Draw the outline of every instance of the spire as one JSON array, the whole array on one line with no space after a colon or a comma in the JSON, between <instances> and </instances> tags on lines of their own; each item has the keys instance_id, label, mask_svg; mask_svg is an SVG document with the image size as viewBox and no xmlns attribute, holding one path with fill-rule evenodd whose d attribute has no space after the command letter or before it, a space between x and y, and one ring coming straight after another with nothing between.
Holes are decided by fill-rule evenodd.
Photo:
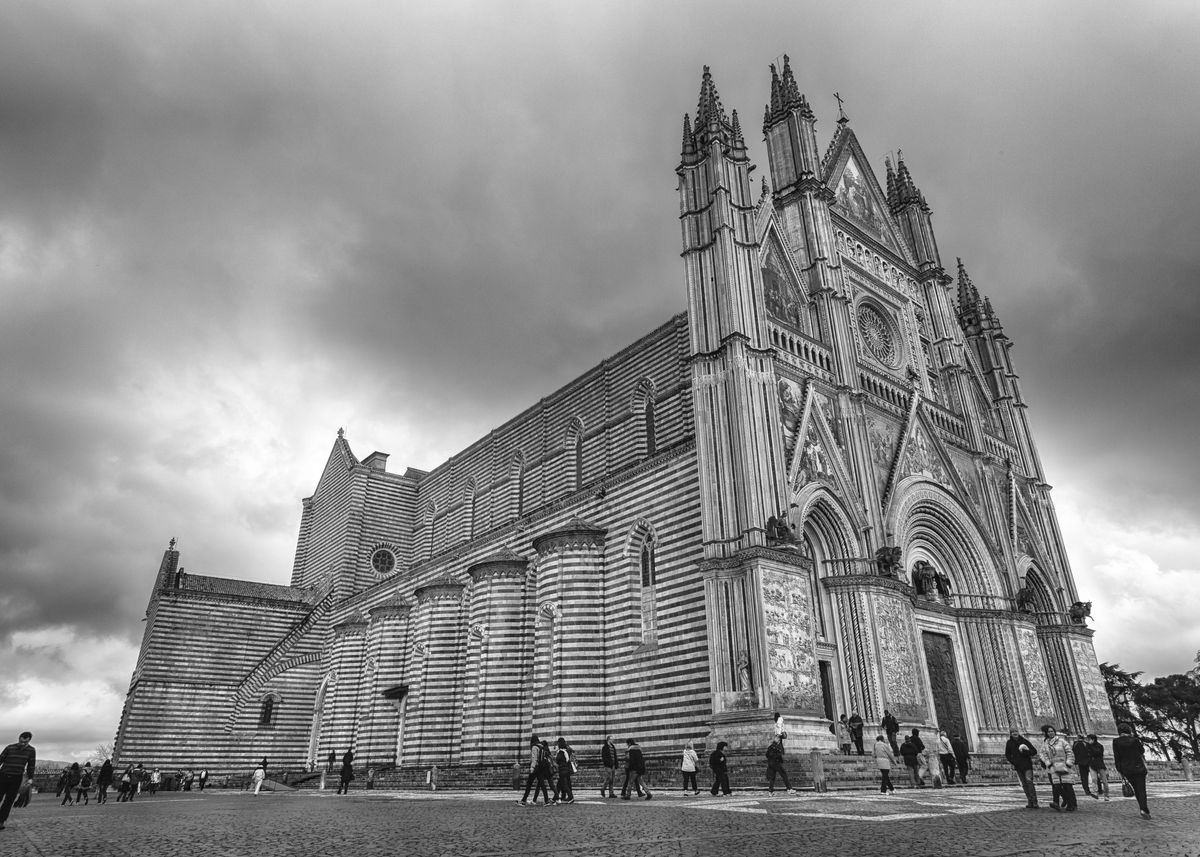
<instances>
[{"instance_id":1,"label":"spire","mask_svg":"<svg viewBox=\"0 0 1200 857\"><path fill-rule=\"evenodd\" d=\"M783 89L781 81L775 65L772 63L770 66L772 81L771 82L771 99L768 107L769 115L777 114L783 112Z\"/></svg>"},{"instance_id":2,"label":"spire","mask_svg":"<svg viewBox=\"0 0 1200 857\"><path fill-rule=\"evenodd\" d=\"M785 54L782 80L783 92L783 109L790 109L807 105L800 92L790 65L790 58Z\"/></svg>"},{"instance_id":3,"label":"spire","mask_svg":"<svg viewBox=\"0 0 1200 857\"><path fill-rule=\"evenodd\" d=\"M834 96L838 104L839 114L838 125L844 125L848 123L849 119L844 110L843 103L843 99L840 95L840 93L835 92Z\"/></svg>"},{"instance_id":4,"label":"spire","mask_svg":"<svg viewBox=\"0 0 1200 857\"><path fill-rule=\"evenodd\" d=\"M693 160L696 154L696 143L689 115L685 114L683 122L682 147L682 159L685 163Z\"/></svg>"},{"instance_id":5,"label":"spire","mask_svg":"<svg viewBox=\"0 0 1200 857\"><path fill-rule=\"evenodd\" d=\"M764 113L764 131L774 123L783 119L792 110L798 110L803 117L809 119L813 118L812 112L805 97L800 91L790 65L790 57L784 54L782 76L774 63L770 65L771 75L771 99Z\"/></svg>"},{"instance_id":6,"label":"spire","mask_svg":"<svg viewBox=\"0 0 1200 857\"><path fill-rule=\"evenodd\" d=\"M694 130L698 145L702 147L715 138L725 140L727 133L731 130L711 74L709 66L705 65L703 73L702 82L697 109L697 117Z\"/></svg>"},{"instance_id":7,"label":"spire","mask_svg":"<svg viewBox=\"0 0 1200 857\"><path fill-rule=\"evenodd\" d=\"M894 211L899 207L899 201L897 185L897 178L890 157L885 157L886 175L886 198L890 208Z\"/></svg>"},{"instance_id":8,"label":"spire","mask_svg":"<svg viewBox=\"0 0 1200 857\"><path fill-rule=\"evenodd\" d=\"M994 328L1002 332L1002 325L997 315L994 310L989 297L985 296L983 300L983 316Z\"/></svg>"},{"instance_id":9,"label":"spire","mask_svg":"<svg viewBox=\"0 0 1200 857\"><path fill-rule=\"evenodd\" d=\"M960 311L965 311L978 305L980 301L979 292L972 282L961 259L957 258L958 276L958 299Z\"/></svg>"}]
</instances>

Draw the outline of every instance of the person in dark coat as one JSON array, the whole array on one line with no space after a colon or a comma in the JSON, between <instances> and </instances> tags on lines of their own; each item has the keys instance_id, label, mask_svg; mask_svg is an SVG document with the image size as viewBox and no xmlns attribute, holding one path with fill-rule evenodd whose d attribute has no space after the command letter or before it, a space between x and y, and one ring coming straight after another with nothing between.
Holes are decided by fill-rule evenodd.
<instances>
[{"instance_id":1,"label":"person in dark coat","mask_svg":"<svg viewBox=\"0 0 1200 857\"><path fill-rule=\"evenodd\" d=\"M899 754L899 748L897 743L896 736L900 730L899 722L889 710L885 710L883 718L881 722L881 727L886 736L894 755Z\"/></svg>"},{"instance_id":2,"label":"person in dark coat","mask_svg":"<svg viewBox=\"0 0 1200 857\"><path fill-rule=\"evenodd\" d=\"M80 769L80 778L78 782L75 800L77 804L83 802L86 806L89 802L89 792L92 785L93 778L93 774L90 762L86 762L82 769Z\"/></svg>"},{"instance_id":3,"label":"person in dark coat","mask_svg":"<svg viewBox=\"0 0 1200 857\"><path fill-rule=\"evenodd\" d=\"M900 753L910 777L914 789L925 786L918 773L919 761L921 752L914 741L914 736L910 735L905 737L900 747Z\"/></svg>"},{"instance_id":4,"label":"person in dark coat","mask_svg":"<svg viewBox=\"0 0 1200 857\"><path fill-rule=\"evenodd\" d=\"M920 736L920 730L917 728L912 728L910 736L912 742L916 748L919 755L924 754L925 750L925 745Z\"/></svg>"},{"instance_id":5,"label":"person in dark coat","mask_svg":"<svg viewBox=\"0 0 1200 857\"><path fill-rule=\"evenodd\" d=\"M623 788L622 799L631 800L631 793L635 788L640 797L644 793L645 800L652 800L652 795L648 785L643 784L641 779L645 774L645 768L644 757L640 748L632 737L627 739L626 762L627 775L626 784ZM628 784L632 776L632 787Z\"/></svg>"},{"instance_id":6,"label":"person in dark coat","mask_svg":"<svg viewBox=\"0 0 1200 857\"><path fill-rule=\"evenodd\" d=\"M1033 772L1033 764L1038 757L1037 748L1015 728L1011 727L1010 736L1005 748L1005 757L1015 770L1021 783L1027 799L1027 808L1036 810L1039 806Z\"/></svg>"},{"instance_id":7,"label":"person in dark coat","mask_svg":"<svg viewBox=\"0 0 1200 857\"><path fill-rule=\"evenodd\" d=\"M106 803L108 799L107 795L108 790L112 783L114 775L111 760L106 759L101 766L97 779L98 793L97 800L98 804Z\"/></svg>"},{"instance_id":8,"label":"person in dark coat","mask_svg":"<svg viewBox=\"0 0 1200 857\"><path fill-rule=\"evenodd\" d=\"M774 794L776 775L780 777L788 794L796 794L795 790L790 785L789 778L783 764L784 751L781 739L776 739L769 746L766 752L767 766L767 774L769 794Z\"/></svg>"},{"instance_id":9,"label":"person in dark coat","mask_svg":"<svg viewBox=\"0 0 1200 857\"><path fill-rule=\"evenodd\" d=\"M530 790L533 789L533 804L537 805L539 791L543 796L544 804L550 804L550 796L547 784L549 762L548 758L543 762L543 743L536 735L531 737L530 746L530 767L523 796L517 803L528 806Z\"/></svg>"},{"instance_id":10,"label":"person in dark coat","mask_svg":"<svg viewBox=\"0 0 1200 857\"><path fill-rule=\"evenodd\" d=\"M1110 801L1110 791L1107 774L1107 767L1104 761L1104 748L1095 734L1089 734L1086 739L1089 752L1089 765L1091 777L1096 787L1092 797L1099 799L1103 794L1103 801Z\"/></svg>"},{"instance_id":11,"label":"person in dark coat","mask_svg":"<svg viewBox=\"0 0 1200 857\"><path fill-rule=\"evenodd\" d=\"M1151 816L1148 806L1146 790L1147 769L1145 764L1144 747L1140 739L1135 736L1131 724L1123 723L1118 726L1118 736L1113 742L1113 752L1114 764L1119 774L1127 780L1133 788L1143 819L1149 820Z\"/></svg>"},{"instance_id":12,"label":"person in dark coat","mask_svg":"<svg viewBox=\"0 0 1200 857\"><path fill-rule=\"evenodd\" d=\"M709 763L714 779L711 791L713 797L717 795L718 791L727 796L731 794L728 776L727 760L724 751L727 746L726 742L720 741L710 755Z\"/></svg>"},{"instance_id":13,"label":"person in dark coat","mask_svg":"<svg viewBox=\"0 0 1200 857\"><path fill-rule=\"evenodd\" d=\"M557 747L554 754L554 759L558 773L558 779L554 795L554 803L559 804L567 804L574 803L574 797L572 787L572 776L573 772L572 763L573 751L564 738L560 736L557 741Z\"/></svg>"},{"instance_id":14,"label":"person in dark coat","mask_svg":"<svg viewBox=\"0 0 1200 857\"><path fill-rule=\"evenodd\" d=\"M339 786L336 794L340 795L344 794L348 794L350 783L354 778L353 768L352 765L354 757L352 750L347 749L342 758L342 765L340 771L340 775Z\"/></svg>"},{"instance_id":15,"label":"person in dark coat","mask_svg":"<svg viewBox=\"0 0 1200 857\"><path fill-rule=\"evenodd\" d=\"M864 755L864 722L861 716L857 712L853 712L848 721L851 739L859 756Z\"/></svg>"},{"instance_id":16,"label":"person in dark coat","mask_svg":"<svg viewBox=\"0 0 1200 857\"><path fill-rule=\"evenodd\" d=\"M36 750L30 743L32 736L31 732L23 732L18 736L18 741L5 747L0 753L0 829L3 829L13 804L23 786L32 780L36 764Z\"/></svg>"},{"instance_id":17,"label":"person in dark coat","mask_svg":"<svg viewBox=\"0 0 1200 857\"><path fill-rule=\"evenodd\" d=\"M1085 794L1095 797L1092 793L1089 784L1090 760L1091 755L1090 750L1083 736L1079 734L1071 746L1075 764L1082 787Z\"/></svg>"},{"instance_id":18,"label":"person in dark coat","mask_svg":"<svg viewBox=\"0 0 1200 857\"><path fill-rule=\"evenodd\" d=\"M601 758L605 773L600 792L602 798L605 797L605 791L607 788L609 798L615 797L613 787L618 761L618 752L610 734L606 736L601 748Z\"/></svg>"},{"instance_id":19,"label":"person in dark coat","mask_svg":"<svg viewBox=\"0 0 1200 857\"><path fill-rule=\"evenodd\" d=\"M970 763L970 755L967 743L960 734L955 733L951 741L951 745L954 753L956 765L960 783L966 784Z\"/></svg>"}]
</instances>

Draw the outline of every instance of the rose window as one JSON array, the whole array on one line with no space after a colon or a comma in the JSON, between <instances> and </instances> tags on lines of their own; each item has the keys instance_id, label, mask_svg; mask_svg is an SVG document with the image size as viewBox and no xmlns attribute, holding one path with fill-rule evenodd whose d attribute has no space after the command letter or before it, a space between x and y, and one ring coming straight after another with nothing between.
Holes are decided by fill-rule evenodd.
<instances>
[{"instance_id":1,"label":"rose window","mask_svg":"<svg viewBox=\"0 0 1200 857\"><path fill-rule=\"evenodd\" d=\"M890 365L894 363L896 356L896 348L895 339L890 325L880 312L871 305L863 305L858 308L857 315L858 326L865 346L870 353L880 361Z\"/></svg>"}]
</instances>

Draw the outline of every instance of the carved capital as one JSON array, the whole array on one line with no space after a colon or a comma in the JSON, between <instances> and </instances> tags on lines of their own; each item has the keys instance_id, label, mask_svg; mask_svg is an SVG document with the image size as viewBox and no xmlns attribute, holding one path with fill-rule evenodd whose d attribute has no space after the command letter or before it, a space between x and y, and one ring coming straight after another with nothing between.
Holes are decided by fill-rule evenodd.
<instances>
[{"instance_id":1,"label":"carved capital","mask_svg":"<svg viewBox=\"0 0 1200 857\"><path fill-rule=\"evenodd\" d=\"M533 540L533 548L541 556L551 553L573 551L603 550L607 529L583 520L577 517L572 517L562 526Z\"/></svg>"}]
</instances>

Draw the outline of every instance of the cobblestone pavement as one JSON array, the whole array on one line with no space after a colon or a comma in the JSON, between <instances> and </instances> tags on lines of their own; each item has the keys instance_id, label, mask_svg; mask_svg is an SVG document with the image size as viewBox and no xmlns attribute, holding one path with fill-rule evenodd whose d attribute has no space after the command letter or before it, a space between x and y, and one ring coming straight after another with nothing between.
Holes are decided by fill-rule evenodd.
<instances>
[{"instance_id":1,"label":"cobblestone pavement","mask_svg":"<svg viewBox=\"0 0 1200 857\"><path fill-rule=\"evenodd\" d=\"M718 798L656 792L653 801L605 800L581 793L573 806L521 807L510 793L425 793L355 792L346 798L318 791L255 796L229 792L171 793L123 804L61 808L51 795L36 796L31 807L15 811L0 836L0 855L187 857L241 857L245 855L450 855L476 857L615 855L698 857L705 855L803 855L1005 857L1073 853L1094 856L1200 857L1200 783L1151 784L1152 821L1142 821L1132 800L1115 797L1108 803L1082 798L1076 814L1024 810L1022 793L1014 788L974 787L898 792L894 798L866 792L785 795L745 792Z\"/></svg>"}]
</instances>

